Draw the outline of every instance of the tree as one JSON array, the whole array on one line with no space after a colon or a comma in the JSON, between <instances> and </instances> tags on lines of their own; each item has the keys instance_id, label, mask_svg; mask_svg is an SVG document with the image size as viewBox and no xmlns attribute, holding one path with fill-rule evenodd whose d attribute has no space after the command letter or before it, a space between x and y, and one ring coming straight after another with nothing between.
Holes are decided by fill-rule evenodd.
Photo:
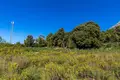
<instances>
[{"instance_id":1,"label":"tree","mask_svg":"<svg viewBox=\"0 0 120 80\"><path fill-rule=\"evenodd\" d=\"M64 47L68 47L68 42L70 34L70 32L66 32L64 35L64 42L63 40Z\"/></svg>"},{"instance_id":2,"label":"tree","mask_svg":"<svg viewBox=\"0 0 120 80\"><path fill-rule=\"evenodd\" d=\"M58 30L53 37L53 45L56 46L61 47L65 47L65 44L64 39L65 33L63 28L62 28Z\"/></svg>"},{"instance_id":3,"label":"tree","mask_svg":"<svg viewBox=\"0 0 120 80\"><path fill-rule=\"evenodd\" d=\"M45 47L47 45L45 39L43 38L45 37L41 35L37 38L39 39L36 39L37 48L38 47Z\"/></svg>"},{"instance_id":4,"label":"tree","mask_svg":"<svg viewBox=\"0 0 120 80\"><path fill-rule=\"evenodd\" d=\"M71 49L76 48L76 45L73 39L73 38L72 34L69 34L67 42L67 47Z\"/></svg>"},{"instance_id":5,"label":"tree","mask_svg":"<svg viewBox=\"0 0 120 80\"><path fill-rule=\"evenodd\" d=\"M103 33L102 31L102 37L104 40L103 41L104 43L113 42L120 42L120 26L116 26L116 27L110 29Z\"/></svg>"},{"instance_id":6,"label":"tree","mask_svg":"<svg viewBox=\"0 0 120 80\"><path fill-rule=\"evenodd\" d=\"M48 48L49 47L52 47L53 45L53 34L51 32L47 37L46 39L47 43Z\"/></svg>"},{"instance_id":7,"label":"tree","mask_svg":"<svg viewBox=\"0 0 120 80\"><path fill-rule=\"evenodd\" d=\"M34 41L36 40L34 40L32 35L28 35L26 39L25 41L24 39L24 43L26 47L33 47L34 45Z\"/></svg>"},{"instance_id":8,"label":"tree","mask_svg":"<svg viewBox=\"0 0 120 80\"><path fill-rule=\"evenodd\" d=\"M74 43L75 43L77 48L96 48L100 47L101 43L100 38L100 28L96 23L92 22L88 22L84 24L82 24L80 25L75 28L72 32L72 39Z\"/></svg>"},{"instance_id":9,"label":"tree","mask_svg":"<svg viewBox=\"0 0 120 80\"><path fill-rule=\"evenodd\" d=\"M21 43L20 42L16 42L16 45L21 45Z\"/></svg>"},{"instance_id":10,"label":"tree","mask_svg":"<svg viewBox=\"0 0 120 80\"><path fill-rule=\"evenodd\" d=\"M113 32L115 32L115 36L117 40L117 42L120 42L120 26L116 26L118 27L115 27L115 31Z\"/></svg>"}]
</instances>

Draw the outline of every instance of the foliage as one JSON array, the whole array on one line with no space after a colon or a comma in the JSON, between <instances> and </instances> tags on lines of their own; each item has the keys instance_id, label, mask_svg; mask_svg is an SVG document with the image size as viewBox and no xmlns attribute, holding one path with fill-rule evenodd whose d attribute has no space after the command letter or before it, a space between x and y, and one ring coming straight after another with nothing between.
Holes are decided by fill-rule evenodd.
<instances>
[{"instance_id":1,"label":"foliage","mask_svg":"<svg viewBox=\"0 0 120 80\"><path fill-rule=\"evenodd\" d=\"M110 48L105 48L86 50L71 49L53 48L28 48L16 46L12 46L6 47L5 46L0 48L0 79L3 80L119 80L120 78L120 62L119 64L120 58L119 60L120 54L120 50L116 48L108 49ZM7 53L6 51L7 49Z\"/></svg>"},{"instance_id":2,"label":"foliage","mask_svg":"<svg viewBox=\"0 0 120 80\"><path fill-rule=\"evenodd\" d=\"M55 34L50 33L45 40L45 37L41 35L36 39L34 39L32 35L28 35L25 41L24 42L24 46L18 42L18 43L14 44L4 43L4 42L1 37L0 40L0 80L120 80L120 41L120 26L113 28L103 32L100 32L100 28L96 23L92 22L87 22L87 23L79 25L70 32L65 32L63 28L59 29ZM101 46L102 42L104 44ZM52 48L55 47L57 48Z\"/></svg>"},{"instance_id":3,"label":"foliage","mask_svg":"<svg viewBox=\"0 0 120 80\"><path fill-rule=\"evenodd\" d=\"M92 22L88 22L84 24L82 24L78 26L73 30L73 35L72 33L73 37L73 40L75 43L78 49L79 48L96 48L100 47L101 44L100 39L100 28L96 23Z\"/></svg>"},{"instance_id":4,"label":"foliage","mask_svg":"<svg viewBox=\"0 0 120 80\"><path fill-rule=\"evenodd\" d=\"M37 47L45 47L46 46L46 42L44 38L44 36L39 36L37 40L36 38L36 44L35 42L36 46Z\"/></svg>"},{"instance_id":5,"label":"foliage","mask_svg":"<svg viewBox=\"0 0 120 80\"><path fill-rule=\"evenodd\" d=\"M78 26L74 29L72 30L74 31L69 32L65 32L63 28L59 29L55 34L52 34L52 33L48 35L46 40L47 40L48 47L52 46L57 47L61 47L65 48L63 47L72 48L80 48L78 49L82 48L86 49L87 48L99 48L101 45L101 35L100 28L96 23L92 22L88 22L86 23Z\"/></svg>"},{"instance_id":6,"label":"foliage","mask_svg":"<svg viewBox=\"0 0 120 80\"><path fill-rule=\"evenodd\" d=\"M53 45L59 47L65 47L65 44L64 39L65 33L63 28L60 29L54 34L53 39Z\"/></svg>"},{"instance_id":7,"label":"foliage","mask_svg":"<svg viewBox=\"0 0 120 80\"><path fill-rule=\"evenodd\" d=\"M26 39L25 41L24 39L24 43L26 47L33 47L34 45L34 40L32 35L28 35Z\"/></svg>"},{"instance_id":8,"label":"foliage","mask_svg":"<svg viewBox=\"0 0 120 80\"><path fill-rule=\"evenodd\" d=\"M117 26L117 27L110 29L103 33L102 39L103 37L104 40L102 41L106 43L111 42L119 42L120 40L120 26Z\"/></svg>"},{"instance_id":9,"label":"foliage","mask_svg":"<svg viewBox=\"0 0 120 80\"><path fill-rule=\"evenodd\" d=\"M20 42L16 42L16 45L21 45L21 43Z\"/></svg>"},{"instance_id":10,"label":"foliage","mask_svg":"<svg viewBox=\"0 0 120 80\"><path fill-rule=\"evenodd\" d=\"M28 36L26 40L24 42L25 46L28 47L47 47L45 46L50 47L57 47L68 48L72 49L74 48L83 49L100 48L100 47L106 45L104 44L111 43L112 45L113 41L115 43L120 41L120 26L117 26L113 28L109 29L106 31L100 31L100 29L99 25L94 22L91 22L91 21L80 25L76 27L71 31L69 32L65 32L63 28L61 28L54 34L50 33L46 38L45 40L44 36L40 36L36 39L34 41L33 36L29 35Z\"/></svg>"},{"instance_id":11,"label":"foliage","mask_svg":"<svg viewBox=\"0 0 120 80\"><path fill-rule=\"evenodd\" d=\"M67 47L71 49L76 48L77 47L73 39L73 35L69 35L67 42Z\"/></svg>"},{"instance_id":12,"label":"foliage","mask_svg":"<svg viewBox=\"0 0 120 80\"><path fill-rule=\"evenodd\" d=\"M47 37L46 39L47 43L48 48L49 47L52 47L53 45L53 34L51 32Z\"/></svg>"}]
</instances>

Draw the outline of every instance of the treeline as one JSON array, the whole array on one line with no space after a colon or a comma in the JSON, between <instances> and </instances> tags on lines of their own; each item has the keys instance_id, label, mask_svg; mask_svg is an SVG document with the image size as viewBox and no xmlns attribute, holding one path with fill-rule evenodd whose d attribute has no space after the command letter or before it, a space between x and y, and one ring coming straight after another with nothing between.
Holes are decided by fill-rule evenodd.
<instances>
[{"instance_id":1,"label":"treeline","mask_svg":"<svg viewBox=\"0 0 120 80\"><path fill-rule=\"evenodd\" d=\"M76 48L80 49L93 48L98 48L102 46L106 43L120 42L120 26L116 26L115 28L112 28L106 31L102 31L100 30L100 26L97 24L93 22L89 22L82 24L76 27L70 32L64 32L66 31L62 28L58 30L55 34L51 33L45 38L45 37L41 35L36 39L34 39L32 35L28 35L26 39L25 41L24 39L24 42L25 46L30 47L54 47L71 48Z\"/></svg>"},{"instance_id":2,"label":"treeline","mask_svg":"<svg viewBox=\"0 0 120 80\"><path fill-rule=\"evenodd\" d=\"M73 29L73 30L69 32L64 32L66 31L62 28L60 29L55 33L50 33L46 38L42 35L40 35L37 39L33 39L35 38L31 35L28 35L26 39L24 40L24 44L22 44L22 46L31 47L54 47L71 48L85 49L94 48L100 48L100 47L105 45L109 43L111 43L109 44L115 43L119 44L120 40L120 26L117 26L106 31L102 31L100 30L100 26L94 22L86 22L86 23L79 25ZM0 39L1 42L5 42L6 41L1 38ZM21 45L20 42L15 43L18 45Z\"/></svg>"}]
</instances>

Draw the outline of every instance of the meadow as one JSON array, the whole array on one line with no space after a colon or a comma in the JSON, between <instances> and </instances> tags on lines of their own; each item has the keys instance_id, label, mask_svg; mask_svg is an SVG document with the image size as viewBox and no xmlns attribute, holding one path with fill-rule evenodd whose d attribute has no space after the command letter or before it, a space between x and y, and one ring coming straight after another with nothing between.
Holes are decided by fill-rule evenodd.
<instances>
[{"instance_id":1,"label":"meadow","mask_svg":"<svg viewBox=\"0 0 120 80\"><path fill-rule=\"evenodd\" d=\"M119 48L105 48L86 50L71 49L55 48L28 48L17 46L3 46L5 47L0 47L0 80L120 80L120 52Z\"/></svg>"}]
</instances>

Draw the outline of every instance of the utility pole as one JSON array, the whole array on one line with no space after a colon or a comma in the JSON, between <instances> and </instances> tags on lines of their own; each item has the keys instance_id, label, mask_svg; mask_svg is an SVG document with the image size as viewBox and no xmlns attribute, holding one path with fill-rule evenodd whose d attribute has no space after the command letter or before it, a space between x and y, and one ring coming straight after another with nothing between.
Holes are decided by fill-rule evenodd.
<instances>
[{"instance_id":1,"label":"utility pole","mask_svg":"<svg viewBox=\"0 0 120 80\"><path fill-rule=\"evenodd\" d=\"M10 43L12 44L13 32L14 25L14 21L12 21L11 24L12 25L10 37Z\"/></svg>"}]
</instances>

